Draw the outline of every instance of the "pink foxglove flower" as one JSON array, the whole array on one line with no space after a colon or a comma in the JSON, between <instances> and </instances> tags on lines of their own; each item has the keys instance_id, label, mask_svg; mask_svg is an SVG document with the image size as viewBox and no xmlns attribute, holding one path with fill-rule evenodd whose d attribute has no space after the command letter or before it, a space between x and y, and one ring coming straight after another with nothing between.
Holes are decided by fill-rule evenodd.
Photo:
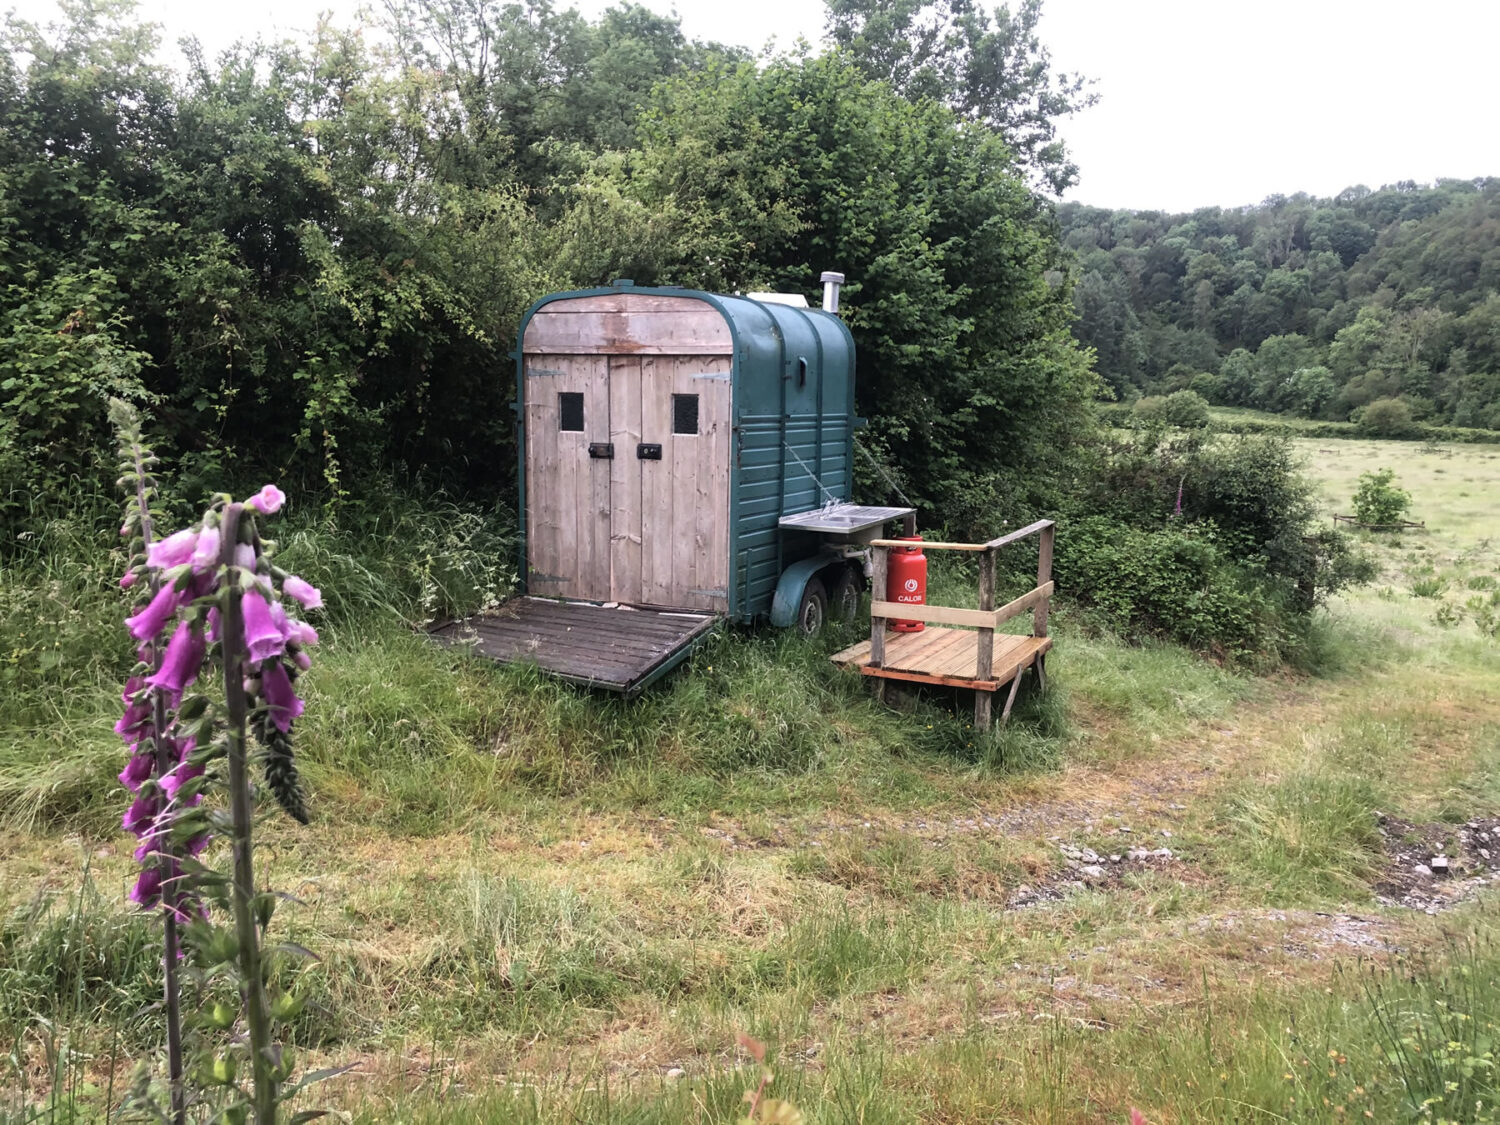
<instances>
[{"instance_id":1,"label":"pink foxglove flower","mask_svg":"<svg viewBox=\"0 0 1500 1125\"><path fill-rule=\"evenodd\" d=\"M179 531L165 539L153 542L147 550L147 566L158 569L167 569L189 561L198 542L199 536L198 530L189 528Z\"/></svg>"},{"instance_id":2,"label":"pink foxglove flower","mask_svg":"<svg viewBox=\"0 0 1500 1125\"><path fill-rule=\"evenodd\" d=\"M160 899L162 880L162 872L158 867L152 866L143 869L129 895L129 899L145 909L154 906Z\"/></svg>"},{"instance_id":3,"label":"pink foxglove flower","mask_svg":"<svg viewBox=\"0 0 1500 1125\"><path fill-rule=\"evenodd\" d=\"M218 568L220 549L220 531L216 528L207 528L198 535L197 543L191 555L192 570L197 574L211 574Z\"/></svg>"},{"instance_id":4,"label":"pink foxglove flower","mask_svg":"<svg viewBox=\"0 0 1500 1125\"><path fill-rule=\"evenodd\" d=\"M182 600L182 595L174 589L172 583L163 583L148 605L133 616L127 619L126 624L131 634L135 639L145 641L156 637L162 630L167 621L178 609Z\"/></svg>"},{"instance_id":5,"label":"pink foxglove flower","mask_svg":"<svg viewBox=\"0 0 1500 1125\"><path fill-rule=\"evenodd\" d=\"M201 631L187 622L180 622L169 642L160 669L147 679L149 685L163 689L174 707L180 699L182 692L196 680L206 653L206 644Z\"/></svg>"},{"instance_id":6,"label":"pink foxglove flower","mask_svg":"<svg viewBox=\"0 0 1500 1125\"><path fill-rule=\"evenodd\" d=\"M126 742L136 742L143 736L143 729L152 717L152 707L145 699L135 702L130 702L125 713L116 723L114 729Z\"/></svg>"},{"instance_id":7,"label":"pink foxglove flower","mask_svg":"<svg viewBox=\"0 0 1500 1125\"><path fill-rule=\"evenodd\" d=\"M261 673L262 697L270 712L270 716L277 729L284 733L289 731L293 720L303 713L303 702L295 693L286 669L279 661L271 661L264 666Z\"/></svg>"},{"instance_id":8,"label":"pink foxglove flower","mask_svg":"<svg viewBox=\"0 0 1500 1125\"><path fill-rule=\"evenodd\" d=\"M119 580L119 584L122 589L129 589L134 586L137 580L137 575L133 570L124 574Z\"/></svg>"},{"instance_id":9,"label":"pink foxglove flower","mask_svg":"<svg viewBox=\"0 0 1500 1125\"><path fill-rule=\"evenodd\" d=\"M149 743L142 742L135 747L125 767L118 776L122 785L132 792L138 792L141 786L153 774L155 767L155 757Z\"/></svg>"},{"instance_id":10,"label":"pink foxglove flower","mask_svg":"<svg viewBox=\"0 0 1500 1125\"><path fill-rule=\"evenodd\" d=\"M273 612L276 608L257 592L252 592L244 596L242 601L245 637L250 662L258 662L270 659L281 654L285 649L286 635L282 627L277 624Z\"/></svg>"},{"instance_id":11,"label":"pink foxglove flower","mask_svg":"<svg viewBox=\"0 0 1500 1125\"><path fill-rule=\"evenodd\" d=\"M298 601L304 608L311 609L321 608L323 604L321 593L318 589L296 575L289 575L283 582L283 592Z\"/></svg>"},{"instance_id":12,"label":"pink foxglove flower","mask_svg":"<svg viewBox=\"0 0 1500 1125\"><path fill-rule=\"evenodd\" d=\"M265 515L275 514L283 505L286 499L285 495L279 488L272 484L267 484L255 495L246 502L247 506Z\"/></svg>"},{"instance_id":13,"label":"pink foxglove flower","mask_svg":"<svg viewBox=\"0 0 1500 1125\"><path fill-rule=\"evenodd\" d=\"M289 621L288 641L304 647L309 647L317 645L319 641L319 636L315 628L306 622L298 620Z\"/></svg>"},{"instance_id":14,"label":"pink foxglove flower","mask_svg":"<svg viewBox=\"0 0 1500 1125\"><path fill-rule=\"evenodd\" d=\"M138 836L144 836L150 831L160 810L159 798L153 793L139 795L135 798L122 819L122 827Z\"/></svg>"},{"instance_id":15,"label":"pink foxglove flower","mask_svg":"<svg viewBox=\"0 0 1500 1125\"><path fill-rule=\"evenodd\" d=\"M162 777L160 783L163 791L170 801L177 801L179 792L183 785L202 776L205 771L203 765L191 765L184 761Z\"/></svg>"}]
</instances>

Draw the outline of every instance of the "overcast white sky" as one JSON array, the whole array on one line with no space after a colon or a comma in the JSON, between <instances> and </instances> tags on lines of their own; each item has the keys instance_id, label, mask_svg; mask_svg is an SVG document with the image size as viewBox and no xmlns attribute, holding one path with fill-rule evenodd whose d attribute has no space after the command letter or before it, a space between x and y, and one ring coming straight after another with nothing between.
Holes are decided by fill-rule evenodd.
<instances>
[{"instance_id":1,"label":"overcast white sky","mask_svg":"<svg viewBox=\"0 0 1500 1125\"><path fill-rule=\"evenodd\" d=\"M1063 124L1062 131L1081 169L1081 181L1068 197L1104 206L1185 210L1204 205L1238 205L1300 190L1327 196L1353 184L1500 174L1500 142L1495 51L1500 42L1500 2L1492 0L1281 0L1045 0L1041 31L1058 67L1095 77L1101 104ZM354 13L359 0L209 0L142 0L141 12L164 25L167 41L192 33L213 50L239 37L274 36L310 27L321 8L343 16ZM817 42L824 12L818 0L644 0L653 9L680 14L687 35L761 48L772 38L787 47L800 35ZM21 14L33 19L53 11L52 0L9 0ZM579 0L577 7L596 15L610 0Z\"/></svg>"}]
</instances>

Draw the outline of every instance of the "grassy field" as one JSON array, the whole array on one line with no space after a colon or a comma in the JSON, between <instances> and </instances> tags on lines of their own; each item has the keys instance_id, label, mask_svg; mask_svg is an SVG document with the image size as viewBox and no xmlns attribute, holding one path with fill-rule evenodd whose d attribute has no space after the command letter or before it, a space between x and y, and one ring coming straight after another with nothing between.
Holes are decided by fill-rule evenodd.
<instances>
[{"instance_id":1,"label":"grassy field","mask_svg":"<svg viewBox=\"0 0 1500 1125\"><path fill-rule=\"evenodd\" d=\"M1301 441L1331 511L1345 511L1359 472L1394 466L1427 532L1368 539L1382 578L1336 604L1320 626L1323 676L1254 678L1169 646L1127 647L1058 612L1052 695L1025 700L1018 721L994 739L976 738L950 699L923 696L889 712L825 659L843 640L736 634L718 639L666 686L629 706L430 647L396 620L332 608L301 737L316 822L308 829L267 818L266 879L297 898L277 915L281 932L322 956L304 983L313 1000L297 1028L306 1064L358 1064L312 1097L367 1122L733 1121L758 1072L736 1041L742 1031L769 1045L773 1094L793 1100L812 1122L1123 1122L1135 1106L1151 1121L1494 1120L1500 912L1482 889L1500 870L1500 647L1491 625L1500 571L1500 450ZM151 927L124 909L130 854L120 835L109 661L76 653L111 650L108 558L91 572L69 569L0 588L0 691L0 891L10 912L0 936L1 1121L98 1119L151 1041ZM334 587L359 588L355 561L309 541L297 565ZM1446 878L1416 870L1441 851L1455 861ZM967 576L941 574L955 601Z\"/></svg>"}]
</instances>

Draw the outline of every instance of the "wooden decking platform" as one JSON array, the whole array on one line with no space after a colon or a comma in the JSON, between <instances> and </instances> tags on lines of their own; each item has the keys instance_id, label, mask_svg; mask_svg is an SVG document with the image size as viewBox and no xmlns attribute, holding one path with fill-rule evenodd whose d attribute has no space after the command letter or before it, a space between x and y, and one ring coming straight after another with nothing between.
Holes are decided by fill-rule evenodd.
<instances>
[{"instance_id":1,"label":"wooden decking platform","mask_svg":"<svg viewBox=\"0 0 1500 1125\"><path fill-rule=\"evenodd\" d=\"M975 677L979 632L972 630L928 625L923 631L914 633L887 633L884 664L878 668L869 666L871 641L866 639L834 655L832 661L842 666L854 666L868 676L992 692L1009 682L1052 648L1051 637L994 634L991 679L981 680Z\"/></svg>"},{"instance_id":2,"label":"wooden decking platform","mask_svg":"<svg viewBox=\"0 0 1500 1125\"><path fill-rule=\"evenodd\" d=\"M617 607L522 596L506 603L494 612L449 622L432 630L433 639L458 647L471 646L475 652L503 663L531 662L548 673L571 682L633 695L680 664L720 618L713 615L684 611Z\"/></svg>"}]
</instances>

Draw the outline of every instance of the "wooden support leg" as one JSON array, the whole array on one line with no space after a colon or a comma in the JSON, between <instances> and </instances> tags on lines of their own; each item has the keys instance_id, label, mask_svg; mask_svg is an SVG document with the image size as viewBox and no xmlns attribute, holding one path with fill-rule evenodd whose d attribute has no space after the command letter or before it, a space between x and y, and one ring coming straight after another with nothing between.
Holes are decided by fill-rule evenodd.
<instances>
[{"instance_id":1,"label":"wooden support leg","mask_svg":"<svg viewBox=\"0 0 1500 1125\"><path fill-rule=\"evenodd\" d=\"M882 704L886 703L886 695L887 681L881 677L874 678L874 694L877 701Z\"/></svg>"},{"instance_id":2,"label":"wooden support leg","mask_svg":"<svg viewBox=\"0 0 1500 1125\"><path fill-rule=\"evenodd\" d=\"M1017 697L1019 686L1024 670L1018 671L1011 683L1010 690L1003 708L1001 718L1002 725L1008 721L1014 704Z\"/></svg>"},{"instance_id":3,"label":"wooden support leg","mask_svg":"<svg viewBox=\"0 0 1500 1125\"><path fill-rule=\"evenodd\" d=\"M1036 669L1038 685L1038 691L1044 693L1047 689L1047 682L1045 664L1045 653L1036 658Z\"/></svg>"},{"instance_id":4,"label":"wooden support leg","mask_svg":"<svg viewBox=\"0 0 1500 1125\"><path fill-rule=\"evenodd\" d=\"M975 693L974 708L974 723L976 730L983 732L988 731L991 725L992 699L992 692L979 690Z\"/></svg>"}]
</instances>

